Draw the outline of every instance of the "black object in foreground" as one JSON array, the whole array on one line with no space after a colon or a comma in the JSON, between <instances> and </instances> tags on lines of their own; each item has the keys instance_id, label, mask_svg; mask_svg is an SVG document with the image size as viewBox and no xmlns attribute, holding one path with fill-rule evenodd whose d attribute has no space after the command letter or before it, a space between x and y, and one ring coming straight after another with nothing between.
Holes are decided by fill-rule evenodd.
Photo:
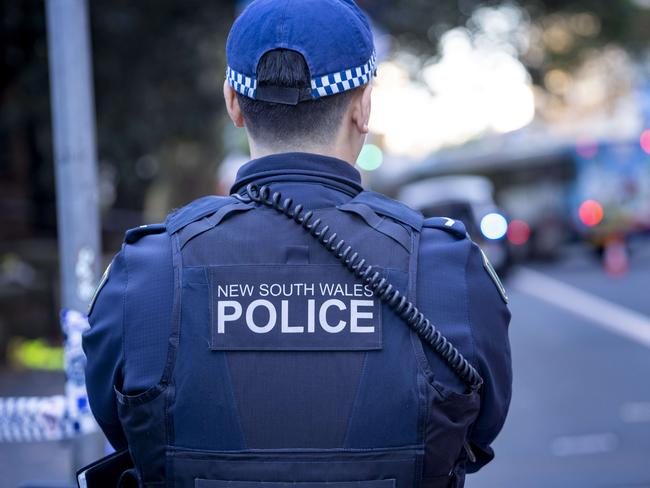
<instances>
[{"instance_id":1,"label":"black object in foreground","mask_svg":"<svg viewBox=\"0 0 650 488\"><path fill-rule=\"evenodd\" d=\"M83 468L77 472L77 481L79 488L104 487L115 487L119 486L128 487L132 485L124 478L130 469L135 468L128 449L123 449L101 459ZM138 486L134 481L133 486Z\"/></svg>"}]
</instances>

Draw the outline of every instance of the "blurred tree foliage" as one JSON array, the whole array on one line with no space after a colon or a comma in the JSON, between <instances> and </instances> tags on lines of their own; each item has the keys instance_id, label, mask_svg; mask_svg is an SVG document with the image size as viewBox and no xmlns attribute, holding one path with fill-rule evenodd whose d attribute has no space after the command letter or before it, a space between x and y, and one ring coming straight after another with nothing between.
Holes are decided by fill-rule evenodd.
<instances>
[{"instance_id":1,"label":"blurred tree foliage","mask_svg":"<svg viewBox=\"0 0 650 488\"><path fill-rule=\"evenodd\" d=\"M90 4L93 41L99 149L100 161L117 168L117 205L137 209L147 205L159 217L171 207L179 206L197 197L213 191L214 174L222 155L222 87L225 62L224 44L234 13L234 3L229 1L209 2L201 0L153 0L133 2L126 0L93 0Z\"/></svg>"},{"instance_id":2,"label":"blurred tree foliage","mask_svg":"<svg viewBox=\"0 0 650 488\"><path fill-rule=\"evenodd\" d=\"M482 6L496 6L507 4L523 7L530 17L533 23L540 26L547 26L552 20L576 14L593 14L600 24L598 35L582 39L560 54L552 53L548 58L548 66L558 63L570 66L579 62L586 50L600 47L611 42L617 43L634 53L641 53L647 46L647 42L650 38L650 9L640 7L645 0L522 0L515 2L503 0L382 0L359 0L360 4L371 13L374 20L395 37L399 47L411 50L417 54L428 57L436 54L440 37L450 28L466 25L475 10ZM533 70L540 68L533 65Z\"/></svg>"},{"instance_id":3,"label":"blurred tree foliage","mask_svg":"<svg viewBox=\"0 0 650 488\"><path fill-rule=\"evenodd\" d=\"M149 209L147 220L163 216L166 211L214 190L215 172L224 152L223 130L225 121L221 91L225 64L224 42L235 13L235 0L206 1L202 0L93 0L89 2L91 17L98 139L102 181L102 200L111 213L106 215L105 224L117 231L140 222L142 208ZM19 119L25 128L36 123L35 134L49 131L49 119L43 0L0 0L3 68L0 84L4 127L12 134L12 121ZM634 51L640 51L650 36L648 11L638 7L639 0L521 0L534 24L542 26L565 14L591 12L599 19L599 36L583 37L569 49L546 57L543 65L534 66L524 58L535 79L539 81L552 66L578 64L584 51L615 41ZM426 59L435 55L441 35L454 26L465 25L478 6L503 4L496 0L358 0L375 21L396 39L396 47L408 49ZM51 153L48 139L37 139L39 160L50 161ZM38 170L44 175L51 181L52 171Z\"/></svg>"},{"instance_id":4,"label":"blurred tree foliage","mask_svg":"<svg viewBox=\"0 0 650 488\"><path fill-rule=\"evenodd\" d=\"M42 2L37 0L25 0L20 2L0 1L0 212L1 217L0 237L13 238L23 237L31 227L40 235L53 235L55 228L54 183L54 171L51 163L50 124L50 103L48 87L48 64L44 8Z\"/></svg>"},{"instance_id":5,"label":"blurred tree foliage","mask_svg":"<svg viewBox=\"0 0 650 488\"><path fill-rule=\"evenodd\" d=\"M213 189L215 169L222 156L221 128L224 121L221 97L221 84L223 77L225 39L234 14L234 1L207 2L200 0L151 0L142 2L93 0L91 4L100 155L102 159L118 167L118 205L138 209L147 203L158 215L171 206L177 206ZM427 58L435 54L440 36L451 27L465 24L477 7L504 3L496 0L359 0L361 4L384 29L394 36L398 47L409 49ZM573 49L548 57L547 67L578 62L583 50L612 41L620 42L632 48L638 48L649 34L639 10L630 0L587 0L583 1L527 0L523 4L534 22L543 22L555 14L593 12L600 20L602 34L578 44ZM547 66L529 66L535 79L540 79Z\"/></svg>"},{"instance_id":6,"label":"blurred tree foliage","mask_svg":"<svg viewBox=\"0 0 650 488\"><path fill-rule=\"evenodd\" d=\"M398 38L401 44L419 50L424 53L435 54L439 36L450 28L465 24L469 19L476 8L483 6L495 6L514 3L507 0L439 0L434 2L430 0L358 0L360 4L389 32ZM614 41L619 42L628 48L640 49L650 36L648 10L641 9L638 3L632 0L573 0L521 0L513 4L522 6L528 11L534 21L539 22L552 15L591 12L600 19L602 26L601 34L598 39L599 43Z\"/></svg>"}]
</instances>

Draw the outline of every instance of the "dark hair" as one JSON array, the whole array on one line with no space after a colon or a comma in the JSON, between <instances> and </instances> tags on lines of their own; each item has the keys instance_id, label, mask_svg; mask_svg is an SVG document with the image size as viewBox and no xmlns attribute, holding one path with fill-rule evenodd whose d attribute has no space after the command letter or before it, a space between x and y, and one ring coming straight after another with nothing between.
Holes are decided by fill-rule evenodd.
<instances>
[{"instance_id":1,"label":"dark hair","mask_svg":"<svg viewBox=\"0 0 650 488\"><path fill-rule=\"evenodd\" d=\"M273 144L298 141L302 139L319 144L326 144L332 141L355 90L350 90L334 95L301 102L296 105L289 105L256 100L238 94L238 100L248 129L252 137L262 142ZM258 63L257 72L258 86L275 86L304 89L311 88L311 82L309 69L303 56L294 50L278 49L265 53Z\"/></svg>"}]
</instances>

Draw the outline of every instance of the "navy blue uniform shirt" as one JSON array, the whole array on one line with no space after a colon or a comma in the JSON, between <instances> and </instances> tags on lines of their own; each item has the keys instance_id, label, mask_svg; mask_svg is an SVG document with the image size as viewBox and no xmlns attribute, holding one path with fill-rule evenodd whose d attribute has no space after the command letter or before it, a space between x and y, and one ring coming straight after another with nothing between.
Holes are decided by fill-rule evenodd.
<instances>
[{"instance_id":1,"label":"navy blue uniform shirt","mask_svg":"<svg viewBox=\"0 0 650 488\"><path fill-rule=\"evenodd\" d=\"M85 335L83 344L87 357L86 381L92 411L112 445L118 449L127 445L118 417L114 385L123 392L133 394L145 391L160 381L166 358L173 290L172 260L168 237L164 232L152 232L124 244L112 262L107 280L99 292L89 317L91 328ZM479 371L484 380L480 413L469 434L469 441L478 460L468 465L468 471L475 471L493 458L491 444L503 426L510 402L512 377L508 333L510 313L500 291L487 271L480 250L466 239L451 239L439 230L425 227L421 233L417 294L433 304L426 312L430 319ZM240 169L232 192L243 190L248 183L264 184L273 183L275 189L298 202L309 201L311 208L332 207L345 203L362 191L360 173L349 164L341 160L313 154L288 153L269 156L251 161ZM442 363L435 353L425 346L427 357L439 380L451 388L462 390L461 382ZM262 245L271 245L274 236L250 236ZM137 322L129 316L129 310L135 307L139 310Z\"/></svg>"}]
</instances>

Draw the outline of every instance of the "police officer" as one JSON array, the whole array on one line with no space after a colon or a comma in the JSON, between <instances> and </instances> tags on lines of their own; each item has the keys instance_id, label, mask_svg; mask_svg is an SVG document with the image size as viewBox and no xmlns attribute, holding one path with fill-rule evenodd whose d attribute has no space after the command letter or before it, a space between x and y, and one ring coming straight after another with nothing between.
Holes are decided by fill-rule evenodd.
<instances>
[{"instance_id":1,"label":"police officer","mask_svg":"<svg viewBox=\"0 0 650 488\"><path fill-rule=\"evenodd\" d=\"M461 222L440 218L427 218L402 204L363 189L354 165L367 133L376 60L369 22L352 0L256 0L235 21L227 42L228 69L223 93L232 123L247 130L253 159L240 169L230 197L207 196L171 214L164 223L129 230L97 293L89 314L91 327L84 337L90 405L103 431L116 449L128 448L135 467L130 472L141 485L222 488L315 488L461 487L467 472L477 471L494 457L490 445L504 424L511 394L511 368L507 330L510 317L503 288L479 248L469 239Z\"/></svg>"}]
</instances>

